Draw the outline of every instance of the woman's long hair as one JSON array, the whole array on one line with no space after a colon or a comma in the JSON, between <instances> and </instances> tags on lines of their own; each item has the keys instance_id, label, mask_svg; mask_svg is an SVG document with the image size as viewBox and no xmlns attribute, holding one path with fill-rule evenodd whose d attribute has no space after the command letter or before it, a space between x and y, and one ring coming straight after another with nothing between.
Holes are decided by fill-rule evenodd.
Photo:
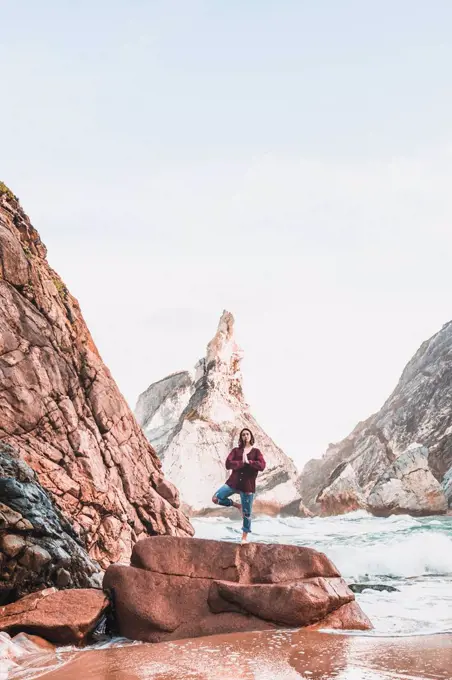
<instances>
[{"instance_id":1,"label":"woman's long hair","mask_svg":"<svg viewBox=\"0 0 452 680\"><path fill-rule=\"evenodd\" d=\"M243 433L246 431L250 433L251 437L250 443L252 447L255 443L255 439L253 434L249 428L244 428L240 433L239 437L239 441L238 444L239 448L244 448L245 444L243 440Z\"/></svg>"}]
</instances>

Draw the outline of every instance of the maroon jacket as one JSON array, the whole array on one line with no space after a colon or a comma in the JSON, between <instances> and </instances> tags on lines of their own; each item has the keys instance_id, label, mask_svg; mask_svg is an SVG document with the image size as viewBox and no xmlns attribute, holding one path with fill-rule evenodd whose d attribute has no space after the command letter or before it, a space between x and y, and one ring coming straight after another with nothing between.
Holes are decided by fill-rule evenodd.
<instances>
[{"instance_id":1,"label":"maroon jacket","mask_svg":"<svg viewBox=\"0 0 452 680\"><path fill-rule=\"evenodd\" d=\"M255 493L255 482L258 472L265 470L266 463L259 449L253 447L249 454L249 463L243 464L243 448L239 447L233 449L228 456L225 465L227 470L232 470L232 473L226 482L227 485L236 490L251 493Z\"/></svg>"}]
</instances>

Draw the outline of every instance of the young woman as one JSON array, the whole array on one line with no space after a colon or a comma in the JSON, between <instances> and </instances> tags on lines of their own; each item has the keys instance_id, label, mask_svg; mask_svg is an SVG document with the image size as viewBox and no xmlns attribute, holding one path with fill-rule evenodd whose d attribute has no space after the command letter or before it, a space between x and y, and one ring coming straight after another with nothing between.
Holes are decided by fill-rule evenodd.
<instances>
[{"instance_id":1,"label":"young woman","mask_svg":"<svg viewBox=\"0 0 452 680\"><path fill-rule=\"evenodd\" d=\"M232 473L223 486L214 494L212 501L216 504L228 507L233 506L242 511L243 520L242 535L242 543L246 542L251 529L251 515L253 502L255 494L255 482L258 472L265 469L266 463L259 449L254 448L254 437L250 429L246 428L240 432L238 447L233 449L228 456L225 464L226 470L232 470ZM241 496L241 505L231 500L230 496L237 493Z\"/></svg>"}]
</instances>

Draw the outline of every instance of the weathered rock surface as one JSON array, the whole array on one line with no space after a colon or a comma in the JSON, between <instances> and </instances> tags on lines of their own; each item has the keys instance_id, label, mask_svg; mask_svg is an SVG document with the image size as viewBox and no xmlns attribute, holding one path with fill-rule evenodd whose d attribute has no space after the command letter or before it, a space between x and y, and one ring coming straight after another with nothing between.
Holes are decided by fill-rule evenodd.
<instances>
[{"instance_id":1,"label":"weathered rock surface","mask_svg":"<svg viewBox=\"0 0 452 680\"><path fill-rule=\"evenodd\" d=\"M452 322L449 322L436 334L422 345L404 370L397 386L380 411L365 421L358 424L351 434L338 444L331 445L321 459L309 461L304 467L299 482L303 501L310 510L318 512L322 509L317 498L328 484L329 478L339 465L348 463L355 473L357 482L366 500L377 482L396 459L412 444L419 443L427 448L429 466L436 479L441 482L450 508L452 501Z\"/></svg>"},{"instance_id":2,"label":"weathered rock surface","mask_svg":"<svg viewBox=\"0 0 452 680\"><path fill-rule=\"evenodd\" d=\"M151 384L147 390L139 396L135 411L135 416L142 428L147 438L158 452L165 448L175 429L178 425L180 416L188 404L194 392L194 379L188 370L168 376L156 383Z\"/></svg>"},{"instance_id":3,"label":"weathered rock surface","mask_svg":"<svg viewBox=\"0 0 452 680\"><path fill-rule=\"evenodd\" d=\"M305 518L309 518L314 516L314 514L304 506L303 502L298 499L296 499L288 504L280 508L278 513L282 516L300 517Z\"/></svg>"},{"instance_id":4,"label":"weathered rock surface","mask_svg":"<svg viewBox=\"0 0 452 680\"><path fill-rule=\"evenodd\" d=\"M356 601L352 601L344 605L330 613L320 622L311 625L307 627L310 630L326 629L345 630L369 630L369 620Z\"/></svg>"},{"instance_id":5,"label":"weathered rock surface","mask_svg":"<svg viewBox=\"0 0 452 680\"><path fill-rule=\"evenodd\" d=\"M433 476L428 466L428 451L425 447L413 445L404 453L399 456L378 481L368 498L369 510L374 514L380 516L386 516L396 513L419 515L441 514L447 512L447 504L445 496L440 484Z\"/></svg>"},{"instance_id":6,"label":"weathered rock surface","mask_svg":"<svg viewBox=\"0 0 452 680\"><path fill-rule=\"evenodd\" d=\"M49 493L45 491L37 481L37 476L9 445L0 442L0 604L17 599L30 592L51 586L64 587L99 587L101 580L100 568L87 554L80 539L55 504Z\"/></svg>"},{"instance_id":7,"label":"weathered rock surface","mask_svg":"<svg viewBox=\"0 0 452 680\"><path fill-rule=\"evenodd\" d=\"M234 320L232 315L225 311L221 318L216 335L208 345L206 356L196 364L194 378L188 372L176 373L152 385L139 397L135 412L138 422L161 458L165 474L179 489L184 506L190 514L224 514L226 510L213 506L211 496L227 479L228 474L224 466L227 455L237 443L240 430L246 426L254 433L257 447L262 451L267 463L266 470L257 477L257 495L253 511L277 514L282 507L297 499L299 504L301 499L295 484L297 477L295 465L262 429L252 416L244 397L240 365L243 353L234 340Z\"/></svg>"},{"instance_id":8,"label":"weathered rock surface","mask_svg":"<svg viewBox=\"0 0 452 680\"><path fill-rule=\"evenodd\" d=\"M301 627L324 621L334 612L336 616L336 627L363 628L371 628L371 624L354 600L354 596L334 566L325 555L312 549L286 545L252 544L240 546L233 543L171 537L154 537L136 543L132 555L131 566L113 565L106 571L103 588L113 592L120 633L129 638L153 642L237 631L262 630L288 626Z\"/></svg>"},{"instance_id":9,"label":"weathered rock surface","mask_svg":"<svg viewBox=\"0 0 452 680\"><path fill-rule=\"evenodd\" d=\"M162 496L157 489L162 487L161 462L143 434L100 356L83 319L78 303L46 261L46 248L12 193L0 184L0 439L14 446L38 475L39 483L52 494L58 506L85 540L90 555L104 566L129 556L134 541L148 534L192 535L193 531L186 517L177 509L178 499L175 490Z\"/></svg>"},{"instance_id":10,"label":"weathered rock surface","mask_svg":"<svg viewBox=\"0 0 452 680\"><path fill-rule=\"evenodd\" d=\"M449 507L451 507L452 491L452 466L444 476L442 483L442 488L446 498L448 501Z\"/></svg>"},{"instance_id":11,"label":"weathered rock surface","mask_svg":"<svg viewBox=\"0 0 452 680\"><path fill-rule=\"evenodd\" d=\"M325 489L320 492L316 501L320 504L320 514L325 515L329 515L342 514L358 510L367 508L367 503L357 479L356 474L353 468L350 464L346 463L337 468L332 474Z\"/></svg>"},{"instance_id":12,"label":"weathered rock surface","mask_svg":"<svg viewBox=\"0 0 452 680\"><path fill-rule=\"evenodd\" d=\"M88 635L94 628L102 613L108 605L108 600L101 590L89 589L75 589L58 591L54 588L50 588L26 596L18 601L0 608L0 630L10 634L18 632L23 632L39 636L50 642L61 644L79 644L86 641Z\"/></svg>"}]
</instances>

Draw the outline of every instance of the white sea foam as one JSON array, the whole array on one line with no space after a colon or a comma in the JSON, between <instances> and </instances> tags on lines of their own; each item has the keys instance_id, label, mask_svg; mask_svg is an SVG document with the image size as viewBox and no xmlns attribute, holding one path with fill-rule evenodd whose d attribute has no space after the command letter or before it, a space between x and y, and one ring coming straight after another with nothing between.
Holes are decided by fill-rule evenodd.
<instances>
[{"instance_id":1,"label":"white sea foam","mask_svg":"<svg viewBox=\"0 0 452 680\"><path fill-rule=\"evenodd\" d=\"M386 576L406 578L427 575L439 575L452 574L452 538L440 533L419 532L415 535L402 537L388 535L387 539L372 543L364 542L360 545L332 545L328 554L344 576L359 579L364 579L370 576Z\"/></svg>"}]
</instances>

